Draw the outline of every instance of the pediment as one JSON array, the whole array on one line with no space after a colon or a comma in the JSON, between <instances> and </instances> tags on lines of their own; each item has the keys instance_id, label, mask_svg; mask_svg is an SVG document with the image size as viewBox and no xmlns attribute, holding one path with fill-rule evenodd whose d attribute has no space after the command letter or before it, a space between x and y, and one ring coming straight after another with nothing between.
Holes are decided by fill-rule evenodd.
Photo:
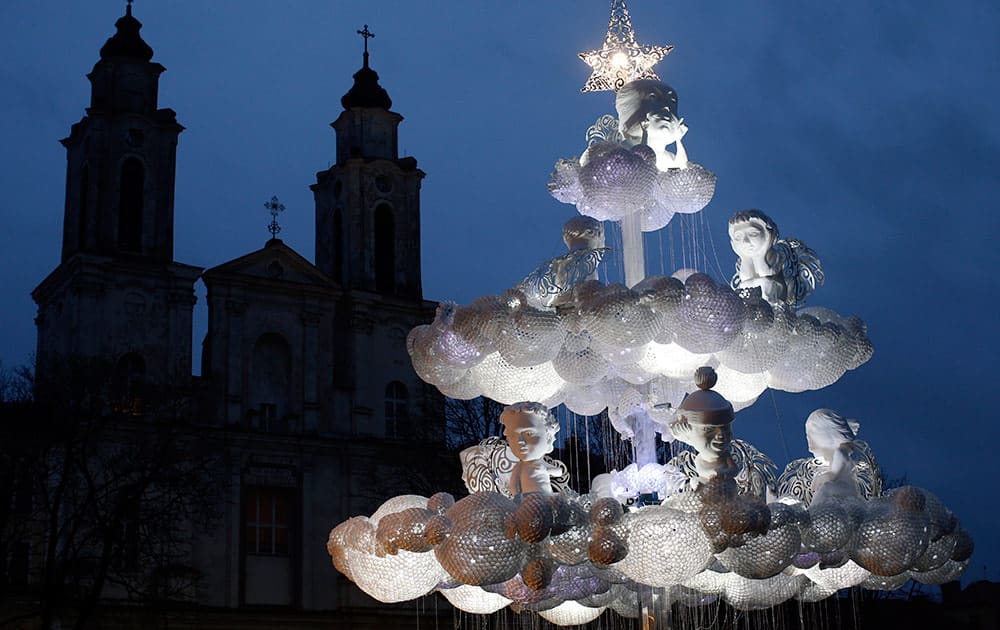
<instances>
[{"instance_id":1,"label":"pediment","mask_svg":"<svg viewBox=\"0 0 1000 630\"><path fill-rule=\"evenodd\" d=\"M271 240L265 247L207 270L203 276L207 283L212 283L250 279L331 288L336 284L305 258L279 240Z\"/></svg>"}]
</instances>

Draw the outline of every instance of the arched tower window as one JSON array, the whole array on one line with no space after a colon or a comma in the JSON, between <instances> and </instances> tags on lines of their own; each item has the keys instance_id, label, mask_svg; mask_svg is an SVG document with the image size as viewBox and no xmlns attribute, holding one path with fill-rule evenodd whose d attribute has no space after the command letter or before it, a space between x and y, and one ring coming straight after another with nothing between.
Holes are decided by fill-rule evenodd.
<instances>
[{"instance_id":1,"label":"arched tower window","mask_svg":"<svg viewBox=\"0 0 1000 630\"><path fill-rule=\"evenodd\" d=\"M118 360L115 372L115 395L114 407L122 413L134 415L142 414L143 396L145 385L145 362L141 355L133 351L124 355Z\"/></svg>"},{"instance_id":2,"label":"arched tower window","mask_svg":"<svg viewBox=\"0 0 1000 630\"><path fill-rule=\"evenodd\" d=\"M140 252L142 243L142 224L144 201L144 168L142 162L135 158L128 158L122 165L120 181L119 198L118 246L122 251Z\"/></svg>"},{"instance_id":3,"label":"arched tower window","mask_svg":"<svg viewBox=\"0 0 1000 630\"><path fill-rule=\"evenodd\" d=\"M393 381L388 384L385 391L385 407L386 437L405 437L408 431L408 393L404 384L398 381Z\"/></svg>"},{"instance_id":4,"label":"arched tower window","mask_svg":"<svg viewBox=\"0 0 1000 630\"><path fill-rule=\"evenodd\" d=\"M265 333L258 338L254 346L251 361L250 379L248 386L250 397L250 415L252 427L265 431L279 431L283 429L278 422L290 412L291 372L292 359L290 346L283 336L275 333Z\"/></svg>"},{"instance_id":5,"label":"arched tower window","mask_svg":"<svg viewBox=\"0 0 1000 630\"><path fill-rule=\"evenodd\" d=\"M343 240L343 218L341 208L336 208L333 217L333 277L339 283L343 283L343 272L344 254L345 248ZM338 180L337 185L341 185Z\"/></svg>"},{"instance_id":6,"label":"arched tower window","mask_svg":"<svg viewBox=\"0 0 1000 630\"><path fill-rule=\"evenodd\" d=\"M375 277L376 291L390 293L395 290L395 226L391 207L386 204L379 204L375 211L375 245L374 249Z\"/></svg>"},{"instance_id":7,"label":"arched tower window","mask_svg":"<svg viewBox=\"0 0 1000 630\"><path fill-rule=\"evenodd\" d=\"M87 246L86 239L88 227L89 217L88 198L89 200L89 164L84 164L81 170L77 221L78 219L78 233L77 250L85 250Z\"/></svg>"}]
</instances>

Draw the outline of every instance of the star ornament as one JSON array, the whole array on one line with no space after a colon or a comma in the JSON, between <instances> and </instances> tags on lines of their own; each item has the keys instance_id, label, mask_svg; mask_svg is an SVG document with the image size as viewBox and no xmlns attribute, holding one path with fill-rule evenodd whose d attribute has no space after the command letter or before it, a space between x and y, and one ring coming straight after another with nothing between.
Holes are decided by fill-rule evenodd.
<instances>
[{"instance_id":1,"label":"star ornament","mask_svg":"<svg viewBox=\"0 0 1000 630\"><path fill-rule=\"evenodd\" d=\"M581 92L619 90L625 83L638 79L660 79L651 68L672 50L674 46L644 46L637 43L628 10L624 0L615 0L612 4L609 28L602 48L592 51L578 54L580 58L592 68L592 73Z\"/></svg>"}]
</instances>

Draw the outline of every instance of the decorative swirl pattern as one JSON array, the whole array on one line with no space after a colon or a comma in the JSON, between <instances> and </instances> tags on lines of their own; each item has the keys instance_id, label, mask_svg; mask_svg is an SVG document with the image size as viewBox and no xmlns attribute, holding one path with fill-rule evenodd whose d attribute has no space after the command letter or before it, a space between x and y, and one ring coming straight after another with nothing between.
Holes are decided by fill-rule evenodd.
<instances>
[{"instance_id":1,"label":"decorative swirl pattern","mask_svg":"<svg viewBox=\"0 0 1000 630\"><path fill-rule=\"evenodd\" d=\"M749 442L739 439L734 439L731 445L730 450L739 469L736 479L740 494L748 494L765 499L767 488L774 487L777 467L769 457Z\"/></svg>"},{"instance_id":2,"label":"decorative swirl pattern","mask_svg":"<svg viewBox=\"0 0 1000 630\"><path fill-rule=\"evenodd\" d=\"M542 264L521 281L517 288L524 292L530 306L540 308L557 305L566 300L571 299L574 287L586 281L597 269L604 256L611 250L606 247L591 249L575 249Z\"/></svg>"},{"instance_id":3,"label":"decorative swirl pattern","mask_svg":"<svg viewBox=\"0 0 1000 630\"><path fill-rule=\"evenodd\" d=\"M822 285L825 279L818 256L813 250L797 239L779 239L775 244L775 248L783 259L782 273L786 286L786 302L794 308L798 308L804 305L806 297L812 293L818 285Z\"/></svg>"},{"instance_id":4,"label":"decorative swirl pattern","mask_svg":"<svg viewBox=\"0 0 1000 630\"><path fill-rule=\"evenodd\" d=\"M498 436L491 436L481 441L478 445L463 450L460 456L463 471L462 478L470 493L485 492L495 492L511 499L510 478L518 459L509 448L505 439ZM559 470L560 474L551 478L552 487L559 493L571 492L569 484L570 479L568 469L564 463L544 455L546 464Z\"/></svg>"},{"instance_id":5,"label":"decorative swirl pattern","mask_svg":"<svg viewBox=\"0 0 1000 630\"><path fill-rule=\"evenodd\" d=\"M779 497L788 497L796 499L808 506L813 498L813 482L816 476L829 470L829 466L820 460L812 458L802 458L790 462L777 480L776 489ZM866 500L882 496L883 484L878 463L869 445L865 441L855 440L852 455L858 457L854 462L854 471L860 496Z\"/></svg>"},{"instance_id":6,"label":"decorative swirl pattern","mask_svg":"<svg viewBox=\"0 0 1000 630\"><path fill-rule=\"evenodd\" d=\"M730 446L730 451L739 470L736 481L739 494L746 494L763 498L766 496L766 488L774 486L776 466L770 458L749 442L739 439L734 439ZM694 464L695 452L685 449L669 461L668 465L676 466L679 471L690 479L699 477Z\"/></svg>"},{"instance_id":7,"label":"decorative swirl pattern","mask_svg":"<svg viewBox=\"0 0 1000 630\"><path fill-rule=\"evenodd\" d=\"M616 117L609 114L605 114L598 119L595 124L588 128L586 135L587 145L588 147L597 142L620 142L624 141L624 137L619 128L619 124Z\"/></svg>"}]
</instances>

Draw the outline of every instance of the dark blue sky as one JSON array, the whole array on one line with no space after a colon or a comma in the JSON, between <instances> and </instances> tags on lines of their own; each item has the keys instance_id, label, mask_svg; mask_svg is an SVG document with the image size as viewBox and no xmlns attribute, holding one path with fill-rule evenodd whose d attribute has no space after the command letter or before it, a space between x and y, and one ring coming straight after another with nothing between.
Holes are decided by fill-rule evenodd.
<instances>
[{"instance_id":1,"label":"dark blue sky","mask_svg":"<svg viewBox=\"0 0 1000 630\"><path fill-rule=\"evenodd\" d=\"M1000 355L998 339L1000 143L1000 9L992 0L808 3L784 1L706 3L634 0L630 5L639 42L677 45L656 70L679 94L691 158L718 173L717 195L705 211L648 240L652 250L674 244L674 264L651 263L651 273L693 263L719 278L732 272L725 222L735 210L758 206L777 220L783 235L801 238L820 254L828 280L809 302L866 319L876 352L871 361L824 391L795 395L767 393L737 419L736 433L760 445L780 464L806 453L802 423L811 409L825 405L857 419L889 476L901 476L940 495L975 536L978 549L965 579L1000 578L995 457L1000 434L992 407ZM557 158L580 154L586 128L601 114L614 111L610 93L579 94L590 71L575 54L601 45L607 25L608 3L555 0L545 3L170 1L138 0L134 10L157 60L167 68L160 81L160 106L174 108L183 126L177 161L175 258L186 263L210 267L260 247L268 237L264 201L277 194L286 206L281 238L311 260L314 251L313 204L308 185L334 158L333 121L362 57L357 29L367 22L375 33L371 60L403 121L399 147L426 171L422 200L424 294L429 298L462 302L509 287L540 262L562 251L559 225L575 211L549 198L545 184ZM0 9L5 35L0 44L0 123L5 156L0 174L4 231L0 263L6 271L0 316L0 358L5 366L26 362L34 346L34 306L28 293L59 263L66 155L59 143L89 103L89 73L125 2L94 2L4 2ZM705 246L704 254L680 245L691 233ZM198 345L205 329L200 321L194 333ZM195 317L206 317L201 299Z\"/></svg>"}]
</instances>

